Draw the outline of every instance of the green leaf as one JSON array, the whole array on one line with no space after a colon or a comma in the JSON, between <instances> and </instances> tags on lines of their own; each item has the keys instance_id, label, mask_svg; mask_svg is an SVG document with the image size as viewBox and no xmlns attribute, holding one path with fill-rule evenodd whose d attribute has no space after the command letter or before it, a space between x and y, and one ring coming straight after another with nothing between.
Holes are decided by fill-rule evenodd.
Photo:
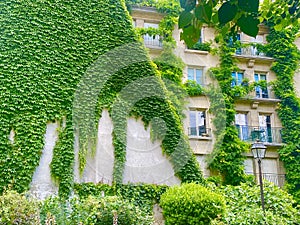
<instances>
[{"instance_id":1,"label":"green leaf","mask_svg":"<svg viewBox=\"0 0 300 225\"><path fill-rule=\"evenodd\" d=\"M259 27L258 29L259 21L258 19L251 16L247 16L243 15L238 19L237 23L241 30L243 32L248 35L255 38L258 33Z\"/></svg>"},{"instance_id":2,"label":"green leaf","mask_svg":"<svg viewBox=\"0 0 300 225\"><path fill-rule=\"evenodd\" d=\"M185 9L185 11L190 11L194 9L196 5L196 0L180 0L180 3L181 7Z\"/></svg>"},{"instance_id":3,"label":"green leaf","mask_svg":"<svg viewBox=\"0 0 300 225\"><path fill-rule=\"evenodd\" d=\"M205 4L205 5L200 4L196 7L195 12L195 14L196 18L205 23L210 23L212 15L212 8L209 4Z\"/></svg>"},{"instance_id":4,"label":"green leaf","mask_svg":"<svg viewBox=\"0 0 300 225\"><path fill-rule=\"evenodd\" d=\"M238 0L238 5L240 8L241 9L246 12L258 12L259 4L259 0Z\"/></svg>"},{"instance_id":5,"label":"green leaf","mask_svg":"<svg viewBox=\"0 0 300 225\"><path fill-rule=\"evenodd\" d=\"M194 17L192 13L186 11L182 11L184 12L180 12L182 13L180 14L178 24L179 28L183 28L191 23L191 22L193 18Z\"/></svg>"},{"instance_id":6,"label":"green leaf","mask_svg":"<svg viewBox=\"0 0 300 225\"><path fill-rule=\"evenodd\" d=\"M195 28L195 27L191 25L189 26L183 30L183 31L180 35L180 39L185 41L185 42L188 47L192 47L199 39L200 35L200 29Z\"/></svg>"},{"instance_id":7,"label":"green leaf","mask_svg":"<svg viewBox=\"0 0 300 225\"><path fill-rule=\"evenodd\" d=\"M232 4L229 2L225 2L220 8L218 11L218 15L220 24L225 24L230 21L236 16L237 12L237 6Z\"/></svg>"}]
</instances>

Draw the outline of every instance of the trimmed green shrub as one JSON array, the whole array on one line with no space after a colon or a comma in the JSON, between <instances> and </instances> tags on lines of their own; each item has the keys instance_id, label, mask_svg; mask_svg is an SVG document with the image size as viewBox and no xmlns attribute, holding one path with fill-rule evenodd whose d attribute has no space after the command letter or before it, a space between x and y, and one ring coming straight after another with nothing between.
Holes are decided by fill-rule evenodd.
<instances>
[{"instance_id":1,"label":"trimmed green shrub","mask_svg":"<svg viewBox=\"0 0 300 225\"><path fill-rule=\"evenodd\" d=\"M0 224L11 225L17 224L28 225L32 225L39 224L39 214L38 205L36 201L30 199L25 196L14 191L6 191L8 192L4 192L2 196L0 196Z\"/></svg>"},{"instance_id":2,"label":"trimmed green shrub","mask_svg":"<svg viewBox=\"0 0 300 225\"><path fill-rule=\"evenodd\" d=\"M180 186L176 186L172 187L165 192L161 197L160 204L163 209L163 213L165 220L166 225L209 225L214 218L220 217L224 213L225 209L225 202L222 196L218 194L212 192L206 188L200 185L192 183L184 184Z\"/></svg>"}]
</instances>

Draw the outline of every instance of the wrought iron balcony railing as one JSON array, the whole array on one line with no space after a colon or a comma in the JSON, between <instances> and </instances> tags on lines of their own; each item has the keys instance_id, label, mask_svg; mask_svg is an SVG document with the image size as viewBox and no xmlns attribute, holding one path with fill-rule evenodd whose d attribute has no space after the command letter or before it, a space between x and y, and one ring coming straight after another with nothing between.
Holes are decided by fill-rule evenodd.
<instances>
[{"instance_id":1,"label":"wrought iron balcony railing","mask_svg":"<svg viewBox=\"0 0 300 225\"><path fill-rule=\"evenodd\" d=\"M239 47L236 51L236 55L246 56L250 56L265 57L266 55L265 53L258 50L257 47L249 45L250 46L244 46L240 48Z\"/></svg>"},{"instance_id":2,"label":"wrought iron balcony railing","mask_svg":"<svg viewBox=\"0 0 300 225\"><path fill-rule=\"evenodd\" d=\"M282 129L284 128L276 127L256 127L244 125L236 125L238 132L239 138L244 141L248 141L252 142L258 140L262 142L267 143L279 144L283 143L282 136Z\"/></svg>"},{"instance_id":3,"label":"wrought iron balcony railing","mask_svg":"<svg viewBox=\"0 0 300 225\"><path fill-rule=\"evenodd\" d=\"M198 137L200 138L211 137L211 128L207 128L204 126L199 126L197 127L189 127L188 130L188 135L191 137Z\"/></svg>"},{"instance_id":4,"label":"wrought iron balcony railing","mask_svg":"<svg viewBox=\"0 0 300 225\"><path fill-rule=\"evenodd\" d=\"M262 173L262 175L263 179L267 180L273 183L277 186L279 187L283 187L284 183L285 183L285 179L286 175L284 174L268 173ZM252 174L254 173L247 173L250 175L255 175L255 176L257 179L259 175L258 173Z\"/></svg>"},{"instance_id":5,"label":"wrought iron balcony railing","mask_svg":"<svg viewBox=\"0 0 300 225\"><path fill-rule=\"evenodd\" d=\"M151 36L148 35L144 35L143 37L145 46L151 48L151 47L158 48L162 48L162 39L159 35Z\"/></svg>"}]
</instances>

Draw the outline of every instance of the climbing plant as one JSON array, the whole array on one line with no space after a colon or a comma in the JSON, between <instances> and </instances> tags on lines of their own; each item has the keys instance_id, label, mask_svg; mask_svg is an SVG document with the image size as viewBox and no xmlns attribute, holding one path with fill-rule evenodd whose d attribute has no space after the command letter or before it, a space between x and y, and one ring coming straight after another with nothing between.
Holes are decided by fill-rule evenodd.
<instances>
[{"instance_id":1,"label":"climbing plant","mask_svg":"<svg viewBox=\"0 0 300 225\"><path fill-rule=\"evenodd\" d=\"M277 78L273 85L274 94L281 99L278 110L278 114L284 128L282 135L285 144L279 151L280 159L283 161L286 172L287 188L291 194L293 194L297 201L300 202L300 169L299 167L300 159L300 99L297 97L294 85L294 76L296 71L299 66L299 61L300 57L299 50L295 44L296 33L299 32L299 27L286 27L279 31L274 30L274 24L271 18L268 24L270 28L270 33L267 38L269 43L266 45L267 54L276 60L273 64L271 69L276 73Z\"/></svg>"},{"instance_id":2,"label":"climbing plant","mask_svg":"<svg viewBox=\"0 0 300 225\"><path fill-rule=\"evenodd\" d=\"M245 180L245 176L243 163L245 158L242 154L248 150L248 144L240 140L238 136L238 132L234 125L236 111L235 110L235 100L242 97L250 91L247 85L242 86L232 85L233 81L232 72L239 70L233 57L236 47L237 46L228 44L231 38L230 33L224 36L218 35L219 45L218 53L220 57L220 66L211 69L211 76L218 81L219 87L211 87L208 91L208 95L210 96L211 104L210 111L214 116L213 123L215 127L216 142L213 151L208 160L209 167L222 175L224 184L230 184L237 185Z\"/></svg>"},{"instance_id":3,"label":"climbing plant","mask_svg":"<svg viewBox=\"0 0 300 225\"><path fill-rule=\"evenodd\" d=\"M151 124L156 137L165 137L162 141L162 149L170 158L177 176L184 182L203 182L202 174L184 135L179 115L169 98L162 80L154 65L146 54L145 49L133 30L131 20L125 9L125 1L100 0L84 1L85 0L57 1L53 0L41 1L9 1L2 4L0 52L0 100L1 104L0 125L0 192L9 187L21 192L28 189L34 171L38 164L44 144L44 137L47 121L64 121L66 125L59 128L59 138L54 149L54 157L51 164L51 174L60 186L59 194L66 197L72 188L73 182L74 150L74 136L77 136L79 151L79 171L83 171L87 154L91 154L95 146L96 128L103 109L108 109L114 125L113 140L115 151L114 181L121 184L125 160L126 146L126 119L130 116L141 117L146 126ZM15 134L13 140L9 140L10 132ZM165 27L170 27L169 20L165 20ZM123 54L115 54L119 48ZM107 81L97 90L103 80ZM145 95L136 95L143 90ZM145 96L140 99L133 99L137 96ZM119 110L118 106L128 110Z\"/></svg>"}]
</instances>

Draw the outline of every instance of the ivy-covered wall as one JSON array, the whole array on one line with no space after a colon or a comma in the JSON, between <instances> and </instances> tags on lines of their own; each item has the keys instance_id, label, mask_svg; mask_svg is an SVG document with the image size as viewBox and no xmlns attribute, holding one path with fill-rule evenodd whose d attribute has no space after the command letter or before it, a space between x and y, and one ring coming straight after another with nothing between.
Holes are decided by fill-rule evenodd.
<instances>
[{"instance_id":1,"label":"ivy-covered wall","mask_svg":"<svg viewBox=\"0 0 300 225\"><path fill-rule=\"evenodd\" d=\"M295 198L300 203L300 122L300 100L296 93L294 83L295 73L299 68L300 52L295 43L296 35L299 31L299 27L289 27L285 28L280 31L274 31L274 25L271 20L269 23L271 29L268 38L268 44L266 47L267 53L276 59L271 69L276 73L278 79L274 82L273 87L275 94L282 100L279 104L278 114L283 125L284 129L282 133L283 139L286 144L279 151L280 159L283 161L286 172L287 189Z\"/></svg>"},{"instance_id":2,"label":"ivy-covered wall","mask_svg":"<svg viewBox=\"0 0 300 225\"><path fill-rule=\"evenodd\" d=\"M237 86L239 85L232 86L232 71L237 71L239 70L233 57L237 46L227 44L229 43L230 35L222 36L224 35L218 35L219 43L218 54L220 57L220 62L219 66L211 69L211 76L218 81L218 87L210 87L208 92L210 97L211 104L210 111L215 117L213 121L215 128L216 142L212 153L209 157L208 161L210 169L211 169L221 175L224 183L227 184L237 185L245 181L244 164L245 156L242 154L248 151L250 145L240 140L238 136L238 132L234 124L236 111L235 108L235 104L236 100L248 93L251 90L246 86Z\"/></svg>"},{"instance_id":3,"label":"ivy-covered wall","mask_svg":"<svg viewBox=\"0 0 300 225\"><path fill-rule=\"evenodd\" d=\"M157 123L153 131L158 138L163 126L167 128L162 143L162 149L169 156L178 177L184 182L194 181L203 182L202 174L183 133L180 118L166 94L161 98L157 93L164 94L166 90L163 83L146 54L143 46L137 39L129 15L126 11L124 1L100 0L86 1L82 0L60 1L49 0L45 1L5 1L1 6L3 12L0 19L1 28L0 49L0 99L1 103L0 124L0 192L9 187L21 192L27 189L34 171L39 161L44 142L44 135L47 121L61 120L66 117L66 126L60 129L59 138L54 150L54 157L51 164L51 173L60 186L59 193L66 196L71 191L73 180L74 148L74 128L79 136L80 146L79 158L81 171L83 169L87 152L89 147L93 148L96 127L103 108L107 108L110 112L114 123L113 142L115 149L114 182L120 183L125 161L126 117L131 116L141 117L146 127L156 118L160 118L163 124ZM142 90L153 95L141 99L121 114L114 113L113 108L117 105L126 107L128 103L126 97L135 96ZM87 78L87 85L82 89L84 93L80 107L74 103L74 96L78 101L78 96L74 95L82 83L83 77ZM124 48L121 55L112 54L115 58L109 58L109 52L118 47L123 46L132 42L136 43L129 48ZM95 87L104 76L108 78L98 93L87 93ZM132 60L133 50L140 56L144 57L147 61L125 64ZM119 97L119 92L134 81L136 85L132 90L128 89L123 99ZM13 144L9 141L8 137L12 128L16 134ZM105 76L113 71L116 65L125 65L110 76ZM150 83L146 83L141 79L151 77ZM78 110L86 113L78 114ZM97 66L91 66L97 61ZM95 114L95 118L88 117ZM174 154L175 149L179 150Z\"/></svg>"}]
</instances>

